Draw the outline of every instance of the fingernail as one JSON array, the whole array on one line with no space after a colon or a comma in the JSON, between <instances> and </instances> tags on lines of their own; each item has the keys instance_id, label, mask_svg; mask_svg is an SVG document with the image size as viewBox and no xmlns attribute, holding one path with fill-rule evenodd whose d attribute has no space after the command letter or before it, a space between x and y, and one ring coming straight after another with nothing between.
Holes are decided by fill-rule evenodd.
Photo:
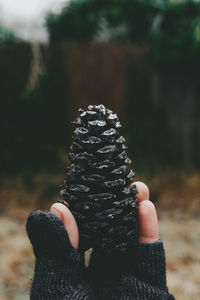
<instances>
[{"instance_id":1,"label":"fingernail","mask_svg":"<svg viewBox=\"0 0 200 300\"><path fill-rule=\"evenodd\" d=\"M62 220L62 216L58 211L58 210L53 207L51 209L51 213L57 216Z\"/></svg>"}]
</instances>

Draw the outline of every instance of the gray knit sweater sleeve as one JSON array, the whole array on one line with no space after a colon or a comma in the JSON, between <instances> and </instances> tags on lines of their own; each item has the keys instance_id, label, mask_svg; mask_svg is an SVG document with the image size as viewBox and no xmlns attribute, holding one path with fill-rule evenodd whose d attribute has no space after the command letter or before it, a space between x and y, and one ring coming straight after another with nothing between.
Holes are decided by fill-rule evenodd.
<instances>
[{"instance_id":1,"label":"gray knit sweater sleeve","mask_svg":"<svg viewBox=\"0 0 200 300\"><path fill-rule=\"evenodd\" d=\"M125 256L117 257L113 256L109 257L103 255L99 256L94 251L91 260L90 267L85 269L84 264L78 252L72 247L62 221L56 215L40 211L31 214L27 220L27 232L30 240L33 246L33 250L36 258L35 269L30 298L32 300L55 300L59 299L82 300L157 300L174 300L174 298L168 291L166 284L165 255L162 241L151 244L139 244L127 254Z\"/></svg>"}]
</instances>

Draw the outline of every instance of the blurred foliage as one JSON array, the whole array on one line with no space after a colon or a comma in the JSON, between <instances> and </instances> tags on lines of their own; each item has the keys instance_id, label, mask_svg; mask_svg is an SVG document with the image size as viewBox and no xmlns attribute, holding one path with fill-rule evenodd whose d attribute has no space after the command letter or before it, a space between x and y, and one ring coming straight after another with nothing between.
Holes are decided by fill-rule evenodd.
<instances>
[{"instance_id":1,"label":"blurred foliage","mask_svg":"<svg viewBox=\"0 0 200 300\"><path fill-rule=\"evenodd\" d=\"M130 42L136 44L144 44L149 45L152 59L156 62L164 61L169 62L191 62L199 58L200 48L200 2L192 0L179 1L179 2L167 0L111 0L107 1L103 0L71 0L71 2L64 7L61 13L57 15L50 14L47 19L47 25L50 35L52 41L63 40L70 42L74 41L79 42L91 41L97 39L99 35L109 41L119 41Z\"/></svg>"},{"instance_id":2,"label":"blurred foliage","mask_svg":"<svg viewBox=\"0 0 200 300\"><path fill-rule=\"evenodd\" d=\"M0 26L0 42L3 43L1 42L8 43L15 43L19 41L19 40L12 31L9 30L2 26Z\"/></svg>"},{"instance_id":3,"label":"blurred foliage","mask_svg":"<svg viewBox=\"0 0 200 300\"><path fill-rule=\"evenodd\" d=\"M154 21L152 25L152 33L150 37L150 42L153 58L159 61L162 60L169 62L183 62L188 65L192 62L197 62L200 58L200 3L191 0L187 0L179 3L169 3L168 5L164 5L160 7L155 17Z\"/></svg>"},{"instance_id":4,"label":"blurred foliage","mask_svg":"<svg viewBox=\"0 0 200 300\"><path fill-rule=\"evenodd\" d=\"M51 14L47 17L47 24L50 34L51 40L63 40L80 42L85 41L89 41L95 38L96 35L101 31L104 24L106 24L106 29L111 31L110 40L114 38L129 41L134 41L139 42L144 40L153 16L153 12L155 9L148 1L124 0L110 0L108 1L104 0L100 1L96 0L71 0L71 2L65 7L59 15ZM112 36L113 29L116 33ZM124 26L126 30L120 29Z\"/></svg>"},{"instance_id":5,"label":"blurred foliage","mask_svg":"<svg viewBox=\"0 0 200 300\"><path fill-rule=\"evenodd\" d=\"M49 28L51 40L58 40L62 39L70 41L86 41L92 39L94 35L97 32L101 15L101 10L103 1L100 3L96 1L92 0L91 1L85 0L78 1L72 0L70 4L63 8L62 12L58 15L50 14L47 18L47 27Z\"/></svg>"}]
</instances>

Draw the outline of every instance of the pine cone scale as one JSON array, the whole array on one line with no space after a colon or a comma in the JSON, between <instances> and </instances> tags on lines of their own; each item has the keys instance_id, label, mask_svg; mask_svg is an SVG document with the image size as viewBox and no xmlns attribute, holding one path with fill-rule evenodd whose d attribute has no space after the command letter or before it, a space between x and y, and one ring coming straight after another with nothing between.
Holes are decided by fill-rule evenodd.
<instances>
[{"instance_id":1,"label":"pine cone scale","mask_svg":"<svg viewBox=\"0 0 200 300\"><path fill-rule=\"evenodd\" d=\"M120 135L120 129L121 125L116 114L102 105L90 105L87 110L79 109L77 119L72 123L76 126L73 136L73 142L70 148L69 159L70 163L67 169L67 176L61 188L60 195L61 199L67 202L78 224L80 235L80 246L81 250L86 250L89 248L96 248L100 251L105 251L109 253L113 251L120 252L124 252L130 243L134 243L137 238L137 232L136 228L137 220L137 209L138 205L136 196L137 190L135 186L128 187L132 181L135 174L129 167L131 161L127 155L125 141L124 137Z\"/></svg>"}]
</instances>

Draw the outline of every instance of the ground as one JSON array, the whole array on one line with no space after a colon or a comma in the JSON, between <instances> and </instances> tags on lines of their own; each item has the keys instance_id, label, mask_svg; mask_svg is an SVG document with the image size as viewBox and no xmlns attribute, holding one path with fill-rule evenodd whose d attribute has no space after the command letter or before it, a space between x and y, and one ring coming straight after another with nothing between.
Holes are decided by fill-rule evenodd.
<instances>
[{"instance_id":1,"label":"ground","mask_svg":"<svg viewBox=\"0 0 200 300\"><path fill-rule=\"evenodd\" d=\"M176 300L189 300L200 299L200 239L197 238L200 236L200 219L196 219L185 217L180 216L180 213L176 212L172 215L166 212L161 214L160 222L160 234L165 244L167 263L167 280L169 289L174 296L175 296Z\"/></svg>"}]
</instances>

